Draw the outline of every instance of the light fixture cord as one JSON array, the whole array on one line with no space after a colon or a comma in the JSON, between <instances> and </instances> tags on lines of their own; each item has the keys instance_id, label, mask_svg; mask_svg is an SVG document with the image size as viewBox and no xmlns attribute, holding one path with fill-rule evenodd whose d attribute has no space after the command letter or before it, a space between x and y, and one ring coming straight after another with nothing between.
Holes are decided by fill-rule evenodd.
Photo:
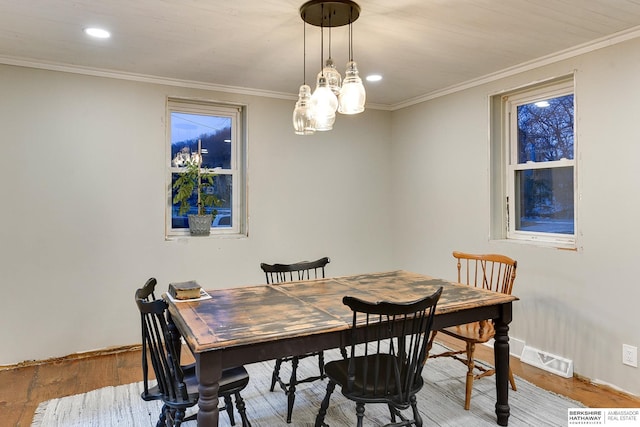
<instances>
[{"instance_id":1,"label":"light fixture cord","mask_svg":"<svg viewBox=\"0 0 640 427\"><path fill-rule=\"evenodd\" d=\"M322 75L325 75L323 74L324 64L324 60L323 56L324 50L324 42L323 27L321 27L321 67Z\"/></svg>"},{"instance_id":2,"label":"light fixture cord","mask_svg":"<svg viewBox=\"0 0 640 427\"><path fill-rule=\"evenodd\" d=\"M324 76L323 69L324 71L324 56L323 58L324 50L324 19L324 4L325 3L321 4L321 20L320 24L321 28L321 66L320 64L321 71L321 75Z\"/></svg>"},{"instance_id":3,"label":"light fixture cord","mask_svg":"<svg viewBox=\"0 0 640 427\"><path fill-rule=\"evenodd\" d=\"M303 18L303 84L306 85L306 23L304 15Z\"/></svg>"},{"instance_id":4,"label":"light fixture cord","mask_svg":"<svg viewBox=\"0 0 640 427\"><path fill-rule=\"evenodd\" d=\"M329 16L329 42L328 55L328 59L331 59L332 57L331 51L332 37L332 32L331 13Z\"/></svg>"},{"instance_id":5,"label":"light fixture cord","mask_svg":"<svg viewBox=\"0 0 640 427\"><path fill-rule=\"evenodd\" d=\"M353 7L350 8L349 29L349 60L353 62L353 49L352 44L353 46L352 35L352 23L353 21L352 17L353 13Z\"/></svg>"}]
</instances>

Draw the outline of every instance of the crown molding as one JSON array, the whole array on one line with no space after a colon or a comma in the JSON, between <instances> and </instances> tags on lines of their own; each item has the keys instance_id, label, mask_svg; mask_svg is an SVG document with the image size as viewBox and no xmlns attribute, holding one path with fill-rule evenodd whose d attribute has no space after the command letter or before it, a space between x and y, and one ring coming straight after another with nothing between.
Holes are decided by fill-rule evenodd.
<instances>
[{"instance_id":1,"label":"crown molding","mask_svg":"<svg viewBox=\"0 0 640 427\"><path fill-rule=\"evenodd\" d=\"M512 67L455 85L404 101L391 105L389 109L393 111L397 110L464 90L502 79L520 73L558 62L597 50L611 46L640 37L640 25L630 29L567 49L555 53L522 63Z\"/></svg>"},{"instance_id":2,"label":"crown molding","mask_svg":"<svg viewBox=\"0 0 640 427\"><path fill-rule=\"evenodd\" d=\"M287 93L242 87L221 85L203 82L168 78L149 75L95 68L64 64L60 63L36 61L23 58L0 56L0 64L63 72L92 76L164 85L208 90L238 94L275 98L291 100L297 100L297 95Z\"/></svg>"},{"instance_id":3,"label":"crown molding","mask_svg":"<svg viewBox=\"0 0 640 427\"><path fill-rule=\"evenodd\" d=\"M545 56L493 73L457 84L394 104L366 104L367 108L390 111L394 111L474 87L557 62L640 37L640 25L627 30ZM254 96L291 100L297 100L296 94L232 86L185 80L166 78L156 76L79 66L50 62L46 62L14 57L0 56L0 64L17 66L86 75L179 87L199 89Z\"/></svg>"}]
</instances>

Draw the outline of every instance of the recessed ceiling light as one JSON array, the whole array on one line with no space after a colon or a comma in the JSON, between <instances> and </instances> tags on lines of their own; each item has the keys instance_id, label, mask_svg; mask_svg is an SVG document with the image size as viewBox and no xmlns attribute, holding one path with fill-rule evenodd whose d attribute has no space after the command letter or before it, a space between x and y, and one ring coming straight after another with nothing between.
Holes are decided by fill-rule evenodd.
<instances>
[{"instance_id":1,"label":"recessed ceiling light","mask_svg":"<svg viewBox=\"0 0 640 427\"><path fill-rule=\"evenodd\" d=\"M99 28L94 27L84 28L84 32L88 35L92 37L103 39L111 38L110 37L111 35L109 31Z\"/></svg>"},{"instance_id":2,"label":"recessed ceiling light","mask_svg":"<svg viewBox=\"0 0 640 427\"><path fill-rule=\"evenodd\" d=\"M376 82L382 80L382 76L378 74L374 74L366 76L366 80L370 82Z\"/></svg>"}]
</instances>

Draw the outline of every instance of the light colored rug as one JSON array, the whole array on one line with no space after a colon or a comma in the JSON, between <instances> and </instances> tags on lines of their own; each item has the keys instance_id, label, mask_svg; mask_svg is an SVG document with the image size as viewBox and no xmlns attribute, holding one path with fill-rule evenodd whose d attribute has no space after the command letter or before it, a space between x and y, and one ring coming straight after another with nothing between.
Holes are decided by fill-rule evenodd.
<instances>
[{"instance_id":1,"label":"light colored rug","mask_svg":"<svg viewBox=\"0 0 640 427\"><path fill-rule=\"evenodd\" d=\"M161 406L160 402L144 402L140 397L142 382L115 387L108 387L77 395L55 399L41 403L34 416L32 427L113 427L117 426L152 427L156 424ZM424 371L425 385L418 396L418 404L426 426L462 426L469 427L496 426L495 405L495 377L481 379L475 383L469 412L464 410L464 382L466 366L449 358L429 359ZM520 378L516 378L518 391L509 391L510 415L509 426L563 426L567 424L567 409L584 406L579 403L544 390ZM266 427L285 426L286 397L282 391L269 392L272 362L263 362L246 366L251 378L249 385L242 393L247 407L247 415L253 427ZM320 403L324 396L326 385L326 381L300 385L296 393L296 399L291 426L302 427L313 426ZM338 387L333 393L326 421L332 427L352 426L356 424L355 404L342 396ZM379 426L390 422L386 406L368 404L365 408L365 426ZM305 370L313 370L315 359L302 359L300 367L300 376L305 375ZM220 426L230 426L226 413L220 413ZM338 351L325 352L327 360L340 357ZM186 427L195 427L196 421L182 424ZM240 426L239 417L236 412L236 425Z\"/></svg>"}]
</instances>

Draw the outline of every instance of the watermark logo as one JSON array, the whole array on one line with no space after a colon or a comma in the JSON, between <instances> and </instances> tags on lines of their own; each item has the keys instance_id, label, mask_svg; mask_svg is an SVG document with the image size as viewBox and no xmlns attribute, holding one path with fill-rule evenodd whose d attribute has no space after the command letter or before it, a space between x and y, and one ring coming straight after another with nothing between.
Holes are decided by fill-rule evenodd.
<instances>
[{"instance_id":1,"label":"watermark logo","mask_svg":"<svg viewBox=\"0 0 640 427\"><path fill-rule=\"evenodd\" d=\"M604 425L620 427L621 426L640 426L640 408L600 408L596 409L582 408L568 408L568 426L583 426Z\"/></svg>"}]
</instances>

